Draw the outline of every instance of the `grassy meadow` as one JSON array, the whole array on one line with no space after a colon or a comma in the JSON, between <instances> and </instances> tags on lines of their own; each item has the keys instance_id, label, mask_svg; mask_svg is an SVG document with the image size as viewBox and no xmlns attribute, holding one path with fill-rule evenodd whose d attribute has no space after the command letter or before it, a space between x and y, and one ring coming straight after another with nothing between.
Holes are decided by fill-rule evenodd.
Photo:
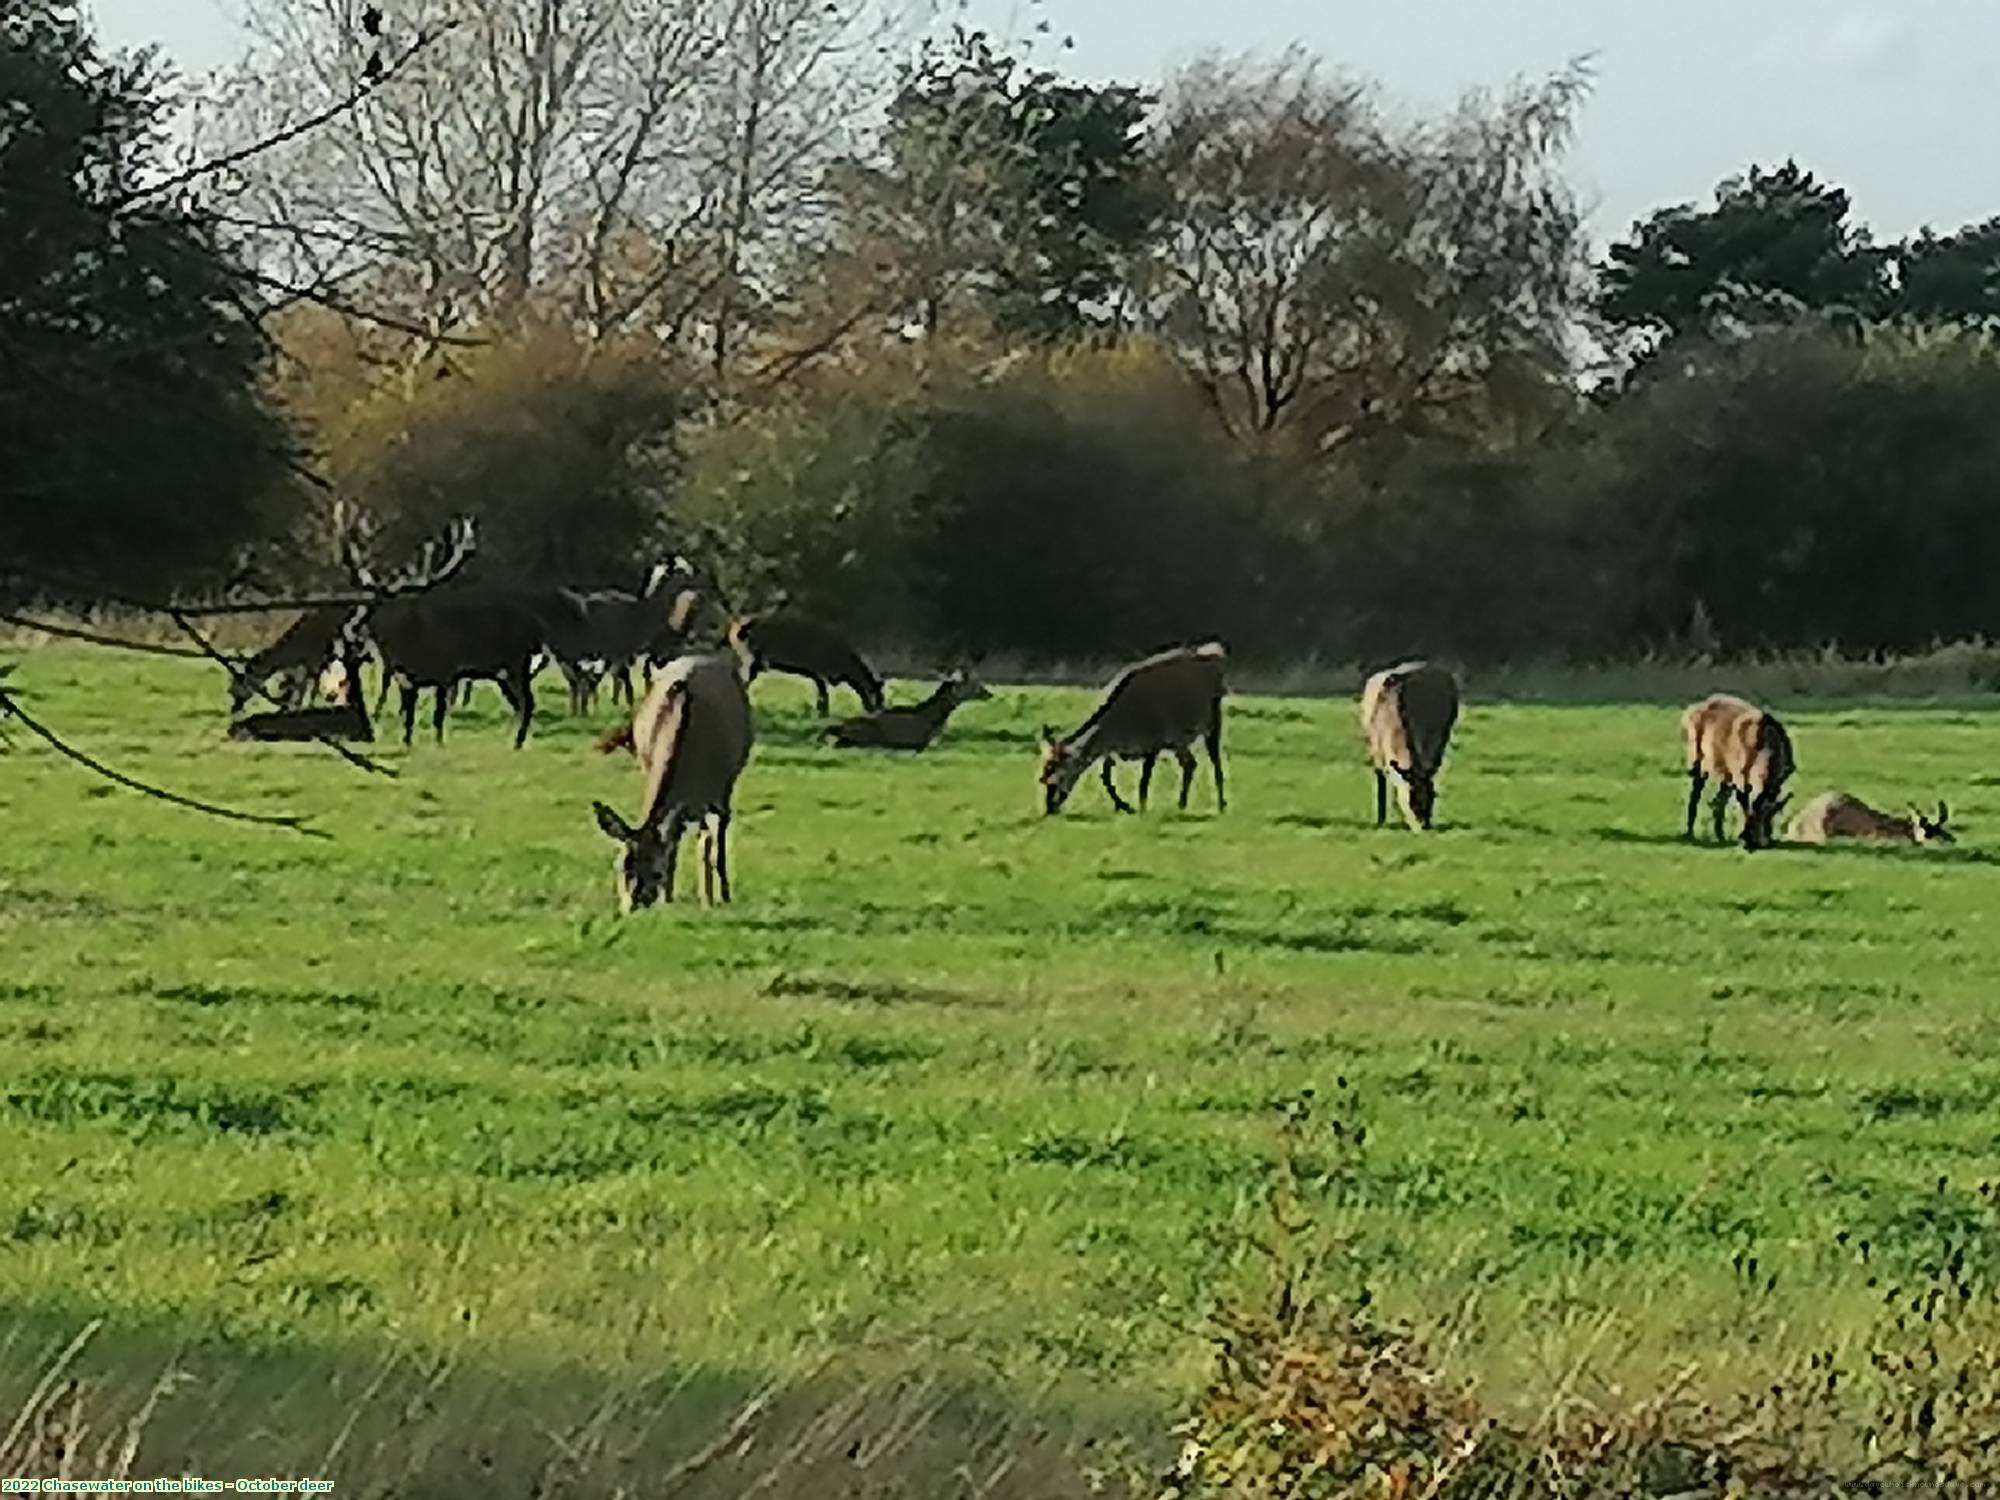
<instances>
[{"instance_id":1,"label":"grassy meadow","mask_svg":"<svg viewBox=\"0 0 2000 1500\"><path fill-rule=\"evenodd\" d=\"M819 748L807 689L759 681L759 745L738 791L732 909L701 910L690 841L677 906L620 920L591 798L637 813L637 771L589 748L607 721L566 717L550 677L528 748L512 752L496 692L481 686L438 746L378 746L397 778L366 777L321 749L224 743L221 677L205 666L54 646L19 656L24 706L126 771L247 809L308 813L330 840L220 823L100 783L15 730L0 771L0 1308L38 1329L103 1317L108 1334L231 1348L245 1360L364 1360L392 1346L479 1370L708 1371L806 1381L829 1354L964 1365L1037 1400L1164 1412L1202 1377L1204 1308L1255 1273L1245 1245L1270 1168L1277 1106L1307 1088L1369 1139L1326 1224L1379 1307L1439 1329L1454 1363L1502 1401L1543 1402L1581 1384L1642 1390L1691 1363L1719 1388L1752 1382L1805 1348L1859 1334L1881 1303L1867 1276L1921 1261L1974 1213L2000 1137L2000 710L1983 704L1787 702L1803 798L1838 786L1890 808L1948 798L1961 843L1944 850L1741 850L1682 844L1677 703L1536 706L1483 701L1473 680L1430 837L1377 829L1349 698L1233 696L1226 715L1231 808L1218 819L1205 764L1185 815L1167 762L1144 818L1115 818L1092 777L1058 819L1039 815L1034 730L1082 719L1091 690L997 687L922 758L891 759Z\"/></svg>"}]
</instances>

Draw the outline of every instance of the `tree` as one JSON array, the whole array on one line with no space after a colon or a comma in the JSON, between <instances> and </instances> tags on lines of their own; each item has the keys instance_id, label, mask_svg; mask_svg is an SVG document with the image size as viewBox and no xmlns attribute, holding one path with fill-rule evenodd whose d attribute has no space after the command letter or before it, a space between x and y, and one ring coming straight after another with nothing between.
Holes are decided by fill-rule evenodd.
<instances>
[{"instance_id":1,"label":"tree","mask_svg":"<svg viewBox=\"0 0 2000 1500\"><path fill-rule=\"evenodd\" d=\"M1486 406L1545 398L1567 372L1570 328L1580 293L1584 243L1580 215L1554 167L1588 79L1582 66L1495 99L1473 93L1441 120L1395 129L1365 83L1327 77L1311 57L1295 51L1267 65L1208 60L1183 71L1171 94L1155 148L1167 204L1163 233L1145 288L1150 319L1229 432L1264 442L1283 431L1324 452L1364 433L1432 427Z\"/></svg>"},{"instance_id":2,"label":"tree","mask_svg":"<svg viewBox=\"0 0 2000 1500\"><path fill-rule=\"evenodd\" d=\"M865 0L407 0L408 25L440 40L397 88L368 98L355 131L317 136L262 158L247 174L237 215L264 258L305 267L315 278L360 278L407 321L429 329L499 323L556 308L602 339L645 328L726 367L766 298L771 242L809 232L820 207L813 189L827 159L853 150L882 49L902 30L902 18ZM366 68L372 39L354 26L351 0L252 0L246 15L256 43L226 101L225 116L237 135L267 131L271 121L341 94Z\"/></svg>"},{"instance_id":3,"label":"tree","mask_svg":"<svg viewBox=\"0 0 2000 1500\"><path fill-rule=\"evenodd\" d=\"M960 27L909 65L889 108L877 152L841 163L834 176L839 228L829 271L862 264L865 273L846 278L867 290L870 315L917 326L935 340L955 306L1006 334L1055 339L1110 322L1118 314L1128 267L1152 233L1159 197L1146 168L1142 132L1150 97L1129 86L1077 84L1001 50L989 35Z\"/></svg>"},{"instance_id":4,"label":"tree","mask_svg":"<svg viewBox=\"0 0 2000 1500\"><path fill-rule=\"evenodd\" d=\"M1896 286L1894 306L1897 312L1919 321L1992 326L2000 323L2000 218L1993 218L1942 237L1927 229L1901 244L1895 252Z\"/></svg>"},{"instance_id":5,"label":"tree","mask_svg":"<svg viewBox=\"0 0 2000 1500\"><path fill-rule=\"evenodd\" d=\"M1850 218L1850 196L1789 161L1772 171L1756 167L1719 185L1711 208L1685 204L1663 209L1635 225L1629 238L1612 246L1599 274L1598 312L1622 336L1629 352L1642 357L1665 342L1692 333L1714 332L1722 319L1763 321L1797 312L1843 311L1866 319L1885 309L1885 256Z\"/></svg>"},{"instance_id":6,"label":"tree","mask_svg":"<svg viewBox=\"0 0 2000 1500\"><path fill-rule=\"evenodd\" d=\"M76 575L69 595L194 583L218 575L267 522L262 505L281 469L286 433L258 397L266 350L244 277L211 210L187 192L171 191L165 124L171 109L168 78L152 55L103 58L72 5L53 0L20 0L0 20L0 210L0 466L0 521L7 539L6 565L23 573Z\"/></svg>"}]
</instances>

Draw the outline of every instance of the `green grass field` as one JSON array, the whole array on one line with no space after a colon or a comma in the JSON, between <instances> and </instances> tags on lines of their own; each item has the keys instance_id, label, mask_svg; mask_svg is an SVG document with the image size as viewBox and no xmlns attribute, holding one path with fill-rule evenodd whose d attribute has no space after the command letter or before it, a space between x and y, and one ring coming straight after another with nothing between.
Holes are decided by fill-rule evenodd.
<instances>
[{"instance_id":1,"label":"green grass field","mask_svg":"<svg viewBox=\"0 0 2000 1500\"><path fill-rule=\"evenodd\" d=\"M1357 1181L1334 1221L1380 1306L1450 1328L1453 1358L1500 1393L1536 1400L1576 1374L1639 1386L1689 1361L1725 1385L1862 1324L1878 1304L1836 1233L1868 1238L1876 1266L1918 1261L1969 1208L2000 1135L2000 883L2000 710L1943 706L1784 706L1799 750L1798 799L1839 786L1890 807L1949 798L1962 843L1940 851L1742 851L1682 844L1677 705L1530 708L1470 702L1446 770L1436 834L1378 831L1349 701L1235 696L1227 712L1231 810L1218 819L1204 766L1191 811L1114 819L1094 781L1046 820L1034 788L1034 726L1081 719L1092 692L995 689L926 757L894 760L818 749L807 692L759 682L760 742L737 795L734 907L617 916L593 796L636 813L640 778L543 690L546 717L516 754L486 687L443 746L382 747L399 779L366 778L320 749L224 743L220 677L205 668L54 647L19 658L30 710L131 773L252 809L309 812L332 841L218 823L98 783L20 734L0 767L0 1301L30 1318L104 1313L114 1329L189 1329L270 1350L419 1347L485 1365L791 1369L857 1344L958 1351L1026 1386L1057 1377L1148 1405L1172 1400L1203 1371L1202 1310L1247 1273L1242 1242L1274 1153L1274 1106L1310 1086L1371 1129ZM1749 1283L1739 1251L1779 1275Z\"/></svg>"}]
</instances>

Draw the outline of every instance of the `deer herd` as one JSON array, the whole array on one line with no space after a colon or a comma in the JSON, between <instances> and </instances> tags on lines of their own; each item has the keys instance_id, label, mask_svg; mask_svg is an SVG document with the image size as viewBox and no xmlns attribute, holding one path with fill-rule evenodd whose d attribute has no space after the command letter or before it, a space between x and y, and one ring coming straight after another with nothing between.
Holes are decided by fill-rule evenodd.
<instances>
[{"instance_id":1,"label":"deer herd","mask_svg":"<svg viewBox=\"0 0 2000 1500\"><path fill-rule=\"evenodd\" d=\"M836 748L921 752L937 741L955 710L992 694L962 670L947 672L923 702L890 707L882 678L835 629L787 609L725 619L718 645L697 645L696 630L713 596L678 557L652 567L640 591L445 585L470 554L470 526L460 527L441 558L430 546L415 572L385 585L345 542L348 573L367 601L311 607L267 646L232 668L230 737L244 740L372 740L375 728L362 694L361 667L371 652L382 664L376 715L397 685L404 744L410 744L419 693L433 692L433 733L441 743L448 710L476 680L494 683L515 712L515 748L524 744L534 715L533 676L552 660L566 683L572 712L589 712L605 679L629 714L596 748L631 753L643 778L643 808L633 824L601 800L593 808L598 827L615 842L616 894L626 912L672 899L678 846L689 827L700 827L704 902L730 901L727 839L732 797L755 740L749 685L766 670L811 681L820 717L830 717L832 688L851 689L864 712L823 729L822 742ZM1145 810L1157 759L1171 754L1180 769L1179 807L1187 808L1201 743L1210 767L1218 814L1227 807L1221 748L1226 649L1210 642L1157 652L1115 674L1095 711L1067 737L1042 728L1039 775L1044 813L1055 816L1094 764L1114 810L1134 813L1113 777L1117 761L1138 762L1137 811ZM1719 693L1689 707L1681 717L1689 784L1684 835L1692 840L1703 791L1713 782L1712 836L1722 843L1730 801L1740 811L1742 848L1770 848L1796 765L1789 733L1775 715L1740 698ZM1459 683L1444 667L1414 659L1372 674L1360 693L1360 726L1375 784L1375 826L1387 822L1390 785L1411 830L1433 828L1441 767L1460 711ZM1947 808L1890 816L1841 791L1807 802L1786 830L1793 842L1952 843ZM245 715L246 703L276 677L275 711ZM635 672L648 679L643 697L635 695ZM309 705L316 684L331 701Z\"/></svg>"}]
</instances>

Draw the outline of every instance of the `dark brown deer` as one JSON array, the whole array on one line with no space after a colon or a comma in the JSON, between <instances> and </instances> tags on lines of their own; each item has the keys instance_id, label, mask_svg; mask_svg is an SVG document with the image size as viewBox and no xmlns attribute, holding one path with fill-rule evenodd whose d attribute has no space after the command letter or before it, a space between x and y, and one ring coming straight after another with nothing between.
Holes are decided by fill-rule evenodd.
<instances>
[{"instance_id":1,"label":"dark brown deer","mask_svg":"<svg viewBox=\"0 0 2000 1500\"><path fill-rule=\"evenodd\" d=\"M418 696L425 688L433 691L433 733L440 744L453 691L462 683L486 679L495 683L517 715L515 747L523 745L533 718L532 674L548 636L573 618L561 592L492 588L415 588L424 581L453 576L469 554L472 540L469 526L455 529L442 565L435 561L435 547L428 544L413 577L391 585L395 595L372 608L366 625L381 658L385 693L390 680L398 685L404 744L411 743ZM341 545L356 586L373 591L380 587L349 536Z\"/></svg>"},{"instance_id":2,"label":"dark brown deer","mask_svg":"<svg viewBox=\"0 0 2000 1500\"><path fill-rule=\"evenodd\" d=\"M959 670L944 676L928 699L918 704L892 708L830 726L822 734L829 743L845 748L876 748L917 753L929 747L938 737L952 713L966 703L992 697L991 691Z\"/></svg>"},{"instance_id":3,"label":"dark brown deer","mask_svg":"<svg viewBox=\"0 0 2000 1500\"><path fill-rule=\"evenodd\" d=\"M1127 667L1113 679L1100 706L1070 737L1058 738L1050 727L1043 728L1040 776L1046 814L1056 815L1091 764L1101 762L1104 788L1118 812L1134 812L1115 787L1111 768L1117 759L1140 760L1139 807L1144 809L1156 760L1161 753L1174 753L1181 769L1180 808L1186 809L1196 764L1191 747L1197 739L1204 742L1212 770L1219 812L1226 809L1224 775L1220 756L1226 653L1219 641L1162 652Z\"/></svg>"},{"instance_id":4,"label":"dark brown deer","mask_svg":"<svg viewBox=\"0 0 2000 1500\"><path fill-rule=\"evenodd\" d=\"M282 673L285 681L276 697L283 708L296 709L305 705L316 678L331 662L352 610L340 604L305 610L271 642L243 662L231 679L229 713L235 719L269 679Z\"/></svg>"},{"instance_id":5,"label":"dark brown deer","mask_svg":"<svg viewBox=\"0 0 2000 1500\"><path fill-rule=\"evenodd\" d=\"M828 716L830 684L850 686L870 714L880 712L886 704L882 680L849 644L829 627L802 616L786 612L770 612L737 619L729 628L727 639L744 663L748 682L766 670L806 677L814 685L819 716Z\"/></svg>"},{"instance_id":6,"label":"dark brown deer","mask_svg":"<svg viewBox=\"0 0 2000 1500\"><path fill-rule=\"evenodd\" d=\"M365 646L358 633L359 615L366 611L350 611L333 648L341 681L339 700L324 706L283 709L237 717L228 730L230 739L271 742L327 741L373 741L374 734L361 682L360 666L365 657Z\"/></svg>"},{"instance_id":7,"label":"dark brown deer","mask_svg":"<svg viewBox=\"0 0 2000 1500\"><path fill-rule=\"evenodd\" d=\"M567 682L573 711L586 712L593 704L599 682L608 675L613 684L613 703L622 701L628 708L635 705L634 668L651 659L663 660L676 655L698 598L692 590L670 586L685 566L678 559L651 568L640 594L616 590L597 590L573 594L582 613L572 622L559 622L552 631L548 645Z\"/></svg>"}]
</instances>

